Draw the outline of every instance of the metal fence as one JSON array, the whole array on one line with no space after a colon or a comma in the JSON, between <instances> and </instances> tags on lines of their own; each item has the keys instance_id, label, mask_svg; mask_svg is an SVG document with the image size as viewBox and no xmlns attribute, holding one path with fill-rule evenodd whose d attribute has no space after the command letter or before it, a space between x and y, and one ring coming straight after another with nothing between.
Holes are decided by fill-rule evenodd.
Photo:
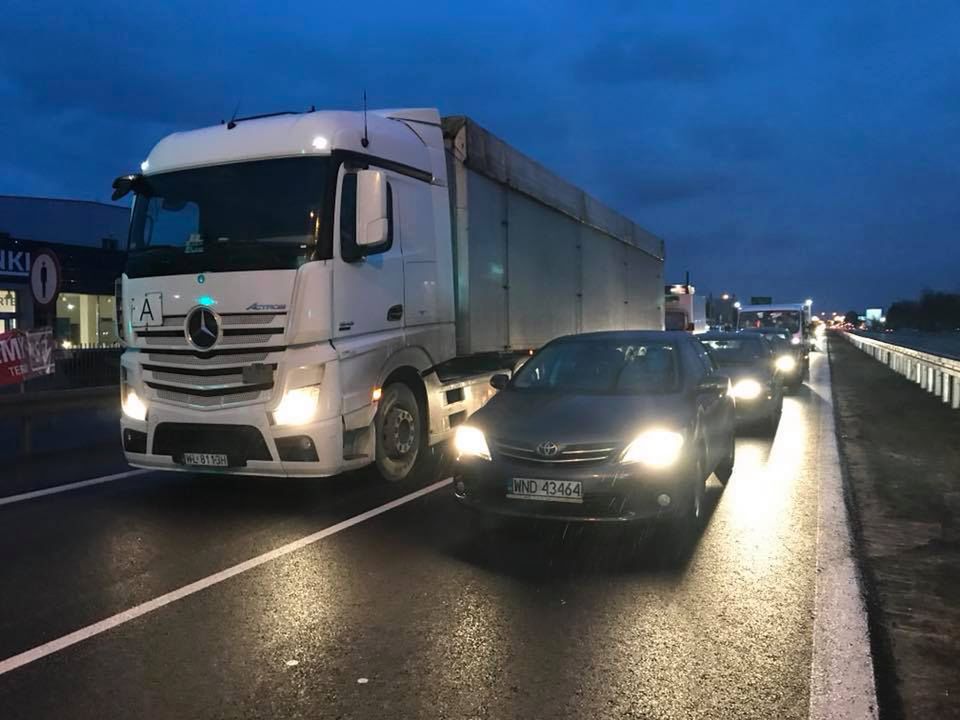
<instances>
[{"instance_id":1,"label":"metal fence","mask_svg":"<svg viewBox=\"0 0 960 720\"><path fill-rule=\"evenodd\" d=\"M855 346L916 383L948 404L954 409L960 409L960 360L901 346L852 333L845 333L846 338Z\"/></svg>"},{"instance_id":2,"label":"metal fence","mask_svg":"<svg viewBox=\"0 0 960 720\"><path fill-rule=\"evenodd\" d=\"M50 375L33 378L22 385L14 385L0 386L0 395L7 395L16 393L110 386L118 385L120 372L120 355L123 350L119 347L60 350L55 351L55 372Z\"/></svg>"}]
</instances>

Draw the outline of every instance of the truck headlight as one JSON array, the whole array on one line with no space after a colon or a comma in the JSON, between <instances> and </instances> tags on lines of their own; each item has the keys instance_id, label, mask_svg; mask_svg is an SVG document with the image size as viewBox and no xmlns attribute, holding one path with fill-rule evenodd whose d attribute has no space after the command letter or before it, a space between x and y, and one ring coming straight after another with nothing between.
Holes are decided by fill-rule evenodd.
<instances>
[{"instance_id":1,"label":"truck headlight","mask_svg":"<svg viewBox=\"0 0 960 720\"><path fill-rule=\"evenodd\" d=\"M662 429L651 429L640 434L630 443L624 452L621 462L625 464L634 463L641 463L654 468L661 468L671 466L678 460L684 442L683 435L678 432Z\"/></svg>"},{"instance_id":2,"label":"truck headlight","mask_svg":"<svg viewBox=\"0 0 960 720\"><path fill-rule=\"evenodd\" d=\"M740 399L749 400L756 399L762 393L763 389L759 382L751 378L747 378L738 381L733 385L732 394L735 398Z\"/></svg>"},{"instance_id":3,"label":"truck headlight","mask_svg":"<svg viewBox=\"0 0 960 720\"><path fill-rule=\"evenodd\" d=\"M478 457L489 461L491 457L485 437L483 432L475 427L462 425L457 428L454 439L454 445L459 457Z\"/></svg>"},{"instance_id":4,"label":"truck headlight","mask_svg":"<svg viewBox=\"0 0 960 720\"><path fill-rule=\"evenodd\" d=\"M299 388L286 391L279 405L273 412L274 422L278 425L302 425L314 420L319 399L320 386L315 385L307 387Z\"/></svg>"},{"instance_id":5,"label":"truck headlight","mask_svg":"<svg viewBox=\"0 0 960 720\"><path fill-rule=\"evenodd\" d=\"M790 355L782 355L776 359L776 367L779 371L787 373L792 371L797 367L796 359Z\"/></svg>"},{"instance_id":6,"label":"truck headlight","mask_svg":"<svg viewBox=\"0 0 960 720\"><path fill-rule=\"evenodd\" d=\"M124 415L133 420L143 422L146 418L147 412L147 408L143 401L139 398L135 391L125 387L122 400L122 410Z\"/></svg>"}]
</instances>

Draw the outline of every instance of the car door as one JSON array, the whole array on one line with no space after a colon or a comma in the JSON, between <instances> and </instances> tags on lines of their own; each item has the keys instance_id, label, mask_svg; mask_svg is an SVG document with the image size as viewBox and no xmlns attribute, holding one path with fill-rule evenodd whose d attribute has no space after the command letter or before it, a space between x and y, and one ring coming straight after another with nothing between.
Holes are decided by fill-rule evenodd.
<instances>
[{"instance_id":1,"label":"car door","mask_svg":"<svg viewBox=\"0 0 960 720\"><path fill-rule=\"evenodd\" d=\"M708 469L712 469L719 462L726 448L725 428L726 402L726 389L718 386L714 389L705 389L698 393L698 402L702 411L703 423L703 431L707 447L707 461ZM719 370L713 359L701 343L695 339L691 339L691 345L703 372L702 379L713 379L721 377Z\"/></svg>"}]
</instances>

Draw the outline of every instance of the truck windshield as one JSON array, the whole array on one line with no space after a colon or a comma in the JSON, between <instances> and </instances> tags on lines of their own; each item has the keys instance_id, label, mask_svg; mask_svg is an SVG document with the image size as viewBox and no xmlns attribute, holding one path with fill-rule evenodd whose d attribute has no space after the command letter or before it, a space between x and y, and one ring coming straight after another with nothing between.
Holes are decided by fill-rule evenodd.
<instances>
[{"instance_id":1,"label":"truck windshield","mask_svg":"<svg viewBox=\"0 0 960 720\"><path fill-rule=\"evenodd\" d=\"M290 158L231 164L159 174L144 178L135 201L128 241L127 276L138 277L203 272L271 269L295 269L309 259L322 259L330 255L324 251L327 232L325 213L331 158Z\"/></svg>"},{"instance_id":2,"label":"truck windshield","mask_svg":"<svg viewBox=\"0 0 960 720\"><path fill-rule=\"evenodd\" d=\"M785 330L792 334L800 332L802 324L802 313L798 311L768 311L741 311L739 318L739 325L740 329L759 328L776 328Z\"/></svg>"},{"instance_id":3,"label":"truck windshield","mask_svg":"<svg viewBox=\"0 0 960 720\"><path fill-rule=\"evenodd\" d=\"M512 389L524 391L540 391L579 394L641 394L670 392L675 390L678 382L676 352L672 344L656 343L648 344L631 342L627 340L573 340L553 343L547 346L522 366L511 384Z\"/></svg>"}]
</instances>

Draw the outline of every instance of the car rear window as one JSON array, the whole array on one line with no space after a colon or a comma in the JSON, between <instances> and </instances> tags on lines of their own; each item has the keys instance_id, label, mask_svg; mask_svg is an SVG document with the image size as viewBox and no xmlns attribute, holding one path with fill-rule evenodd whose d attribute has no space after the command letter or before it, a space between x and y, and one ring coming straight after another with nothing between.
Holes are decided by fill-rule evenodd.
<instances>
[{"instance_id":1,"label":"car rear window","mask_svg":"<svg viewBox=\"0 0 960 720\"><path fill-rule=\"evenodd\" d=\"M768 351L764 345L764 341L759 338L749 338L714 339L701 339L700 341L711 353L717 363L721 365L732 363L746 363L755 362L768 356Z\"/></svg>"}]
</instances>

